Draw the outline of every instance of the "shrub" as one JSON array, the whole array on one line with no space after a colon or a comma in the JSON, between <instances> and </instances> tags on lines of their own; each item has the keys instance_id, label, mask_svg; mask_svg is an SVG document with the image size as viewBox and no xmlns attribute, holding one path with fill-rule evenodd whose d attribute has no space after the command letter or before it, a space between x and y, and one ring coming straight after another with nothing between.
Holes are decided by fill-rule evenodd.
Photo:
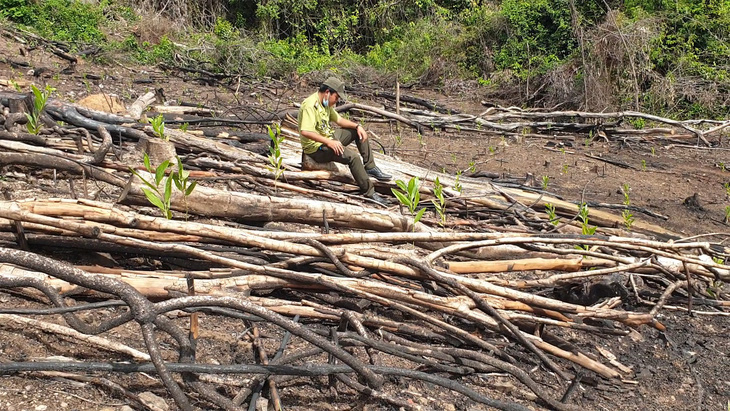
<instances>
[{"instance_id":1,"label":"shrub","mask_svg":"<svg viewBox=\"0 0 730 411\"><path fill-rule=\"evenodd\" d=\"M0 15L10 20L33 28L46 38L73 43L98 43L104 41L105 37L99 27L104 21L102 5L85 4L79 1L61 0L48 0L37 2L25 0L0 0Z\"/></svg>"}]
</instances>

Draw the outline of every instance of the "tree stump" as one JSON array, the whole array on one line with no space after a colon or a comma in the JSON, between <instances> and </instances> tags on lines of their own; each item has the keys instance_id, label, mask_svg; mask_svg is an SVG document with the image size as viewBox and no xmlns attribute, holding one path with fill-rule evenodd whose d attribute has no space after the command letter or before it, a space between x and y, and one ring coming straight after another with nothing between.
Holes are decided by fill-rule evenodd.
<instances>
[{"instance_id":1,"label":"tree stump","mask_svg":"<svg viewBox=\"0 0 730 411\"><path fill-rule=\"evenodd\" d=\"M141 160L144 153L146 152L153 167L154 167L160 164L166 160L170 161L171 164L177 164L176 155L176 151L174 143L157 138L149 138L147 139L140 139L136 147L135 151L141 154L140 155L139 160Z\"/></svg>"}]
</instances>

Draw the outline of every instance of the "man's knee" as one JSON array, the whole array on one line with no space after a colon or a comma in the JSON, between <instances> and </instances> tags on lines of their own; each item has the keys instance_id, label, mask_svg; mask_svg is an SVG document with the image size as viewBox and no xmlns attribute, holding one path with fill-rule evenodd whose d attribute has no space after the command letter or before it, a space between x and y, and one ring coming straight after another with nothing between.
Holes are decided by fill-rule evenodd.
<instances>
[{"instance_id":1,"label":"man's knee","mask_svg":"<svg viewBox=\"0 0 730 411\"><path fill-rule=\"evenodd\" d=\"M347 160L347 164L351 167L359 167L363 166L363 162L359 154L351 151L352 152L346 153L345 152L345 157Z\"/></svg>"}]
</instances>

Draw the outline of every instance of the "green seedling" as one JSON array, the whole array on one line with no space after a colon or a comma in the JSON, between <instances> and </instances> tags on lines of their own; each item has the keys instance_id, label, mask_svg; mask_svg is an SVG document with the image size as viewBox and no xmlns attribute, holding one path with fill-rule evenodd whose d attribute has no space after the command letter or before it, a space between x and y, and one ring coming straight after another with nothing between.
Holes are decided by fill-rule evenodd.
<instances>
[{"instance_id":1,"label":"green seedling","mask_svg":"<svg viewBox=\"0 0 730 411\"><path fill-rule=\"evenodd\" d=\"M543 189L543 190L547 191L548 190L549 182L549 176L545 175L543 175L541 181L541 185Z\"/></svg>"},{"instance_id":2,"label":"green seedling","mask_svg":"<svg viewBox=\"0 0 730 411\"><path fill-rule=\"evenodd\" d=\"M25 113L27 120L26 127L29 133L37 135L40 133L42 126L41 115L46 105L48 99L55 89L47 85L44 90L38 89L35 85L31 85L31 88L34 95L34 105L31 113Z\"/></svg>"},{"instance_id":3,"label":"green seedling","mask_svg":"<svg viewBox=\"0 0 730 411\"><path fill-rule=\"evenodd\" d=\"M630 231L635 221L635 219L633 215L629 209L625 209L622 211L622 215L624 222L624 224L627 230Z\"/></svg>"},{"instance_id":4,"label":"green seedling","mask_svg":"<svg viewBox=\"0 0 730 411\"><path fill-rule=\"evenodd\" d=\"M188 206L187 199L192 193L197 185L197 181L190 182L189 178L190 172L184 169L182 162L180 158L176 156L178 168L178 170L172 173L170 177L172 180L175 186L183 195L183 199L185 208L186 219L187 221L188 210Z\"/></svg>"},{"instance_id":5,"label":"green seedling","mask_svg":"<svg viewBox=\"0 0 730 411\"><path fill-rule=\"evenodd\" d=\"M730 221L730 206L726 206L725 209L725 216L724 221L725 223L729 223Z\"/></svg>"},{"instance_id":6,"label":"green seedling","mask_svg":"<svg viewBox=\"0 0 730 411\"><path fill-rule=\"evenodd\" d=\"M171 202L173 182L178 190L182 193L185 199L185 203L187 208L187 198L193 191L197 185L197 182L189 183L189 172L184 170L181 159L176 156L178 166L178 170L172 173L163 183L163 179L167 170L170 166L170 160L165 160L155 168L152 167L148 154L144 153L144 165L146 170L150 173L154 174L154 180L150 181L145 178L136 170L130 167L130 171L141 180L146 187L141 187L148 201L159 209L167 220L172 218Z\"/></svg>"},{"instance_id":7,"label":"green seedling","mask_svg":"<svg viewBox=\"0 0 730 411\"><path fill-rule=\"evenodd\" d=\"M724 162L719 162L718 164L720 167L722 172L725 172L726 171L726 167Z\"/></svg>"},{"instance_id":8,"label":"green seedling","mask_svg":"<svg viewBox=\"0 0 730 411\"><path fill-rule=\"evenodd\" d=\"M275 124L273 128L271 126L267 126L268 134L271 140L271 143L269 151L270 153L268 157L270 165L269 169L274 172L275 182L278 181L284 170L283 165L283 158L281 154L281 143L284 141L285 137L282 133L279 125Z\"/></svg>"},{"instance_id":9,"label":"green seedling","mask_svg":"<svg viewBox=\"0 0 730 411\"><path fill-rule=\"evenodd\" d=\"M727 197L730 198L730 183L727 182L723 184L725 191Z\"/></svg>"},{"instance_id":10,"label":"green seedling","mask_svg":"<svg viewBox=\"0 0 730 411\"><path fill-rule=\"evenodd\" d=\"M400 135L395 135L396 146L399 147L402 145L402 136Z\"/></svg>"},{"instance_id":11,"label":"green seedling","mask_svg":"<svg viewBox=\"0 0 730 411\"><path fill-rule=\"evenodd\" d=\"M578 219L581 223L582 233L584 235L594 235L597 228L596 226L591 227L589 224L589 208L587 204L583 202L580 206L579 210ZM575 247L576 249L589 250L589 245L581 245L583 246L576 245Z\"/></svg>"},{"instance_id":12,"label":"green seedling","mask_svg":"<svg viewBox=\"0 0 730 411\"><path fill-rule=\"evenodd\" d=\"M495 154L496 150L497 149L493 146L489 146L489 150L490 154Z\"/></svg>"},{"instance_id":13,"label":"green seedling","mask_svg":"<svg viewBox=\"0 0 730 411\"><path fill-rule=\"evenodd\" d=\"M654 157L656 156L656 152L655 147L651 147L651 156Z\"/></svg>"},{"instance_id":14,"label":"green seedling","mask_svg":"<svg viewBox=\"0 0 730 411\"><path fill-rule=\"evenodd\" d=\"M476 171L476 164L474 160L471 160L469 164L469 170L471 173L475 173Z\"/></svg>"},{"instance_id":15,"label":"green seedling","mask_svg":"<svg viewBox=\"0 0 730 411\"><path fill-rule=\"evenodd\" d=\"M164 161L154 169L150 163L149 156L145 152L144 159L144 164L147 171L154 174L154 181L149 181L135 170L130 168L131 172L138 177L147 187L141 188L149 202L159 208L166 219L172 219L171 205L172 179L168 178L162 187L161 186L165 173L170 163L168 159Z\"/></svg>"},{"instance_id":16,"label":"green seedling","mask_svg":"<svg viewBox=\"0 0 730 411\"><path fill-rule=\"evenodd\" d=\"M623 204L627 206L630 205L630 191L631 189L629 184L628 183L624 183L621 188L621 190L624 196Z\"/></svg>"},{"instance_id":17,"label":"green seedling","mask_svg":"<svg viewBox=\"0 0 730 411\"><path fill-rule=\"evenodd\" d=\"M181 124L180 129L180 131L185 132L187 132L189 128L189 123L185 122L186 123Z\"/></svg>"},{"instance_id":18,"label":"green seedling","mask_svg":"<svg viewBox=\"0 0 730 411\"><path fill-rule=\"evenodd\" d=\"M554 205L550 203L546 203L545 205L546 213L548 214L549 220L550 223L556 226L559 224L559 218L556 214L556 210Z\"/></svg>"},{"instance_id":19,"label":"green seedling","mask_svg":"<svg viewBox=\"0 0 730 411\"><path fill-rule=\"evenodd\" d=\"M642 159L641 162L641 169L642 171L646 171L647 169L647 165L646 160Z\"/></svg>"},{"instance_id":20,"label":"green seedling","mask_svg":"<svg viewBox=\"0 0 730 411\"><path fill-rule=\"evenodd\" d=\"M463 187L460 182L460 179L462 175L462 171L460 169L458 172L457 170L454 186L454 190L458 191L460 194L462 191Z\"/></svg>"},{"instance_id":21,"label":"green seedling","mask_svg":"<svg viewBox=\"0 0 730 411\"><path fill-rule=\"evenodd\" d=\"M420 133L418 133L417 136L417 140L422 147L426 145L425 144L423 140L423 135Z\"/></svg>"},{"instance_id":22,"label":"green seedling","mask_svg":"<svg viewBox=\"0 0 730 411\"><path fill-rule=\"evenodd\" d=\"M627 208L622 211L622 215L626 229L630 231L632 226L635 221L634 217L630 210ZM630 193L631 189L628 183L624 183L621 188L624 197L623 204L628 207L631 202L630 197Z\"/></svg>"},{"instance_id":23,"label":"green seedling","mask_svg":"<svg viewBox=\"0 0 730 411\"><path fill-rule=\"evenodd\" d=\"M16 81L12 80L10 80L10 83L17 92L20 93L22 92L22 88L21 87Z\"/></svg>"},{"instance_id":24,"label":"green seedling","mask_svg":"<svg viewBox=\"0 0 730 411\"><path fill-rule=\"evenodd\" d=\"M720 293L723 291L722 288L724 284L721 280L717 280L715 281L711 281L709 286L706 289L707 294L713 298L717 299ZM723 259L715 257L712 259L719 264L723 264Z\"/></svg>"},{"instance_id":25,"label":"green seedling","mask_svg":"<svg viewBox=\"0 0 730 411\"><path fill-rule=\"evenodd\" d=\"M164 118L161 114L157 116L148 120L152 127L154 132L158 137L164 141L169 141L168 137L165 133L165 127Z\"/></svg>"},{"instance_id":26,"label":"green seedling","mask_svg":"<svg viewBox=\"0 0 730 411\"><path fill-rule=\"evenodd\" d=\"M420 201L420 185L418 177L412 177L407 184L401 180L397 180L396 183L400 190L393 188L391 190L394 195L402 205L406 207L411 215L414 219L413 229L415 232L415 224L419 222L425 212L425 208L417 209Z\"/></svg>"},{"instance_id":27,"label":"green seedling","mask_svg":"<svg viewBox=\"0 0 730 411\"><path fill-rule=\"evenodd\" d=\"M567 175L569 170L569 165L567 164L563 164L562 169L562 173Z\"/></svg>"},{"instance_id":28,"label":"green seedling","mask_svg":"<svg viewBox=\"0 0 730 411\"><path fill-rule=\"evenodd\" d=\"M443 193L443 186L437 176L434 182L434 194L436 198L431 200L435 208L435 210L440 219L440 224L444 228L446 220L445 205L445 199Z\"/></svg>"},{"instance_id":29,"label":"green seedling","mask_svg":"<svg viewBox=\"0 0 730 411\"><path fill-rule=\"evenodd\" d=\"M585 147L589 147L593 140L593 132L594 131L590 130L588 136L585 138L584 143Z\"/></svg>"}]
</instances>

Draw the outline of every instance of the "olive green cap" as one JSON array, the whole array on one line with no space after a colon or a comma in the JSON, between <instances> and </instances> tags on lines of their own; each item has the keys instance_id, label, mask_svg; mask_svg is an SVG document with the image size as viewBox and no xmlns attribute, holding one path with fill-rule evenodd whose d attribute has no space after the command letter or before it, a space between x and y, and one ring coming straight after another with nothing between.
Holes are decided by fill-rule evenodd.
<instances>
[{"instance_id":1,"label":"olive green cap","mask_svg":"<svg viewBox=\"0 0 730 411\"><path fill-rule=\"evenodd\" d=\"M330 77L321 84L328 87L337 92L340 99L343 100L347 100L347 96L345 93L345 84L339 79L335 77Z\"/></svg>"}]
</instances>

